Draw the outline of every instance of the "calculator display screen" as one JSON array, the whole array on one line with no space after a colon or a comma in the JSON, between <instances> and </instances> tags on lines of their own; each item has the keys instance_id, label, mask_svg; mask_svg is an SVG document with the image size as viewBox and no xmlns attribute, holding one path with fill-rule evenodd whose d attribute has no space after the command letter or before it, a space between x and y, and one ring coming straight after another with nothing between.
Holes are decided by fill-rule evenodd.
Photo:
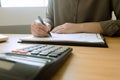
<instances>
[{"instance_id":1,"label":"calculator display screen","mask_svg":"<svg viewBox=\"0 0 120 80\"><path fill-rule=\"evenodd\" d=\"M15 63L7 61L1 60L0 61L0 69L9 70L11 70L15 64Z\"/></svg>"}]
</instances>

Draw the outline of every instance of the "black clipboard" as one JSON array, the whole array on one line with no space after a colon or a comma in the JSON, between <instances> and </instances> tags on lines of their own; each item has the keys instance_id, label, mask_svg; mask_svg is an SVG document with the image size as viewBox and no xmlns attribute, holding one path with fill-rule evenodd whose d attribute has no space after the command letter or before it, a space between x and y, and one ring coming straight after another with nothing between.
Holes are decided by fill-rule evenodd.
<instances>
[{"instance_id":1,"label":"black clipboard","mask_svg":"<svg viewBox=\"0 0 120 80\"><path fill-rule=\"evenodd\" d=\"M63 45L78 46L82 46L97 47L101 47L108 48L108 46L105 39L102 35L97 33L98 34L94 33L76 33L74 34L52 34L52 37L45 37L39 38L41 37L36 37L32 36L32 35L27 37L21 38L20 38L18 42L21 43L28 43L43 44L48 44ZM81 40L82 38L83 40L84 41Z\"/></svg>"}]
</instances>

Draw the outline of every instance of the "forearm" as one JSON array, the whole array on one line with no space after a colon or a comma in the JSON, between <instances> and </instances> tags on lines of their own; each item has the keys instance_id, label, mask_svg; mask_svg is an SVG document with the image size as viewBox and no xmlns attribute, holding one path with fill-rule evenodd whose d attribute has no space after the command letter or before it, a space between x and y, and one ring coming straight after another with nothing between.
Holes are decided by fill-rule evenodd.
<instances>
[{"instance_id":1,"label":"forearm","mask_svg":"<svg viewBox=\"0 0 120 80\"><path fill-rule=\"evenodd\" d=\"M103 33L103 31L99 23L95 22L92 22L88 23L76 23L78 24L72 23L66 23L62 25L57 26L51 31L54 33L68 33L66 34L71 33Z\"/></svg>"},{"instance_id":2,"label":"forearm","mask_svg":"<svg viewBox=\"0 0 120 80\"><path fill-rule=\"evenodd\" d=\"M99 33L109 36L120 36L120 20L108 20L108 21L94 22L87 23L83 23L79 24L82 26L79 26L80 33L81 32L86 32L95 33Z\"/></svg>"},{"instance_id":3,"label":"forearm","mask_svg":"<svg viewBox=\"0 0 120 80\"><path fill-rule=\"evenodd\" d=\"M79 32L94 33L102 33L103 34L104 33L100 25L100 23L96 22L90 22L88 23L82 23L78 24L79 30Z\"/></svg>"}]
</instances>

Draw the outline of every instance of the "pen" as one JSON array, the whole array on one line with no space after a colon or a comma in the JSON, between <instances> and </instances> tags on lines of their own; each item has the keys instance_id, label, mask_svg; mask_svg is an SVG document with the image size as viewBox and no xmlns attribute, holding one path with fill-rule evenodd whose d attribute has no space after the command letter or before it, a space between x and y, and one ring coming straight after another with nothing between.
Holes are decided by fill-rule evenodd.
<instances>
[{"instance_id":1,"label":"pen","mask_svg":"<svg viewBox=\"0 0 120 80\"><path fill-rule=\"evenodd\" d=\"M41 17L39 15L38 17L39 21L44 25L46 25L43 21ZM48 34L51 36L50 32L48 30Z\"/></svg>"}]
</instances>

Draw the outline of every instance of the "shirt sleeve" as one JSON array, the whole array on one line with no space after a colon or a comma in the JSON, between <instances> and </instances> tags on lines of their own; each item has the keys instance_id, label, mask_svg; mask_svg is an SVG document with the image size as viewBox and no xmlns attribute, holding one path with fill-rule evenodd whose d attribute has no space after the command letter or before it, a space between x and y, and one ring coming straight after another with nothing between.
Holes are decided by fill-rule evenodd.
<instances>
[{"instance_id":1,"label":"shirt sleeve","mask_svg":"<svg viewBox=\"0 0 120 80\"><path fill-rule=\"evenodd\" d=\"M53 0L48 0L48 5L46 13L46 19L45 17L44 21L50 24L53 29L54 23L54 19L53 6Z\"/></svg>"},{"instance_id":2,"label":"shirt sleeve","mask_svg":"<svg viewBox=\"0 0 120 80\"><path fill-rule=\"evenodd\" d=\"M120 36L120 20L110 20L108 21L104 21L100 22L100 24L103 30L105 35L112 36Z\"/></svg>"},{"instance_id":3,"label":"shirt sleeve","mask_svg":"<svg viewBox=\"0 0 120 80\"><path fill-rule=\"evenodd\" d=\"M111 7L115 14L116 18L116 20L112 20L104 21L100 22L100 24L103 30L105 35L112 36L120 36L120 1L118 0L111 0Z\"/></svg>"}]
</instances>

